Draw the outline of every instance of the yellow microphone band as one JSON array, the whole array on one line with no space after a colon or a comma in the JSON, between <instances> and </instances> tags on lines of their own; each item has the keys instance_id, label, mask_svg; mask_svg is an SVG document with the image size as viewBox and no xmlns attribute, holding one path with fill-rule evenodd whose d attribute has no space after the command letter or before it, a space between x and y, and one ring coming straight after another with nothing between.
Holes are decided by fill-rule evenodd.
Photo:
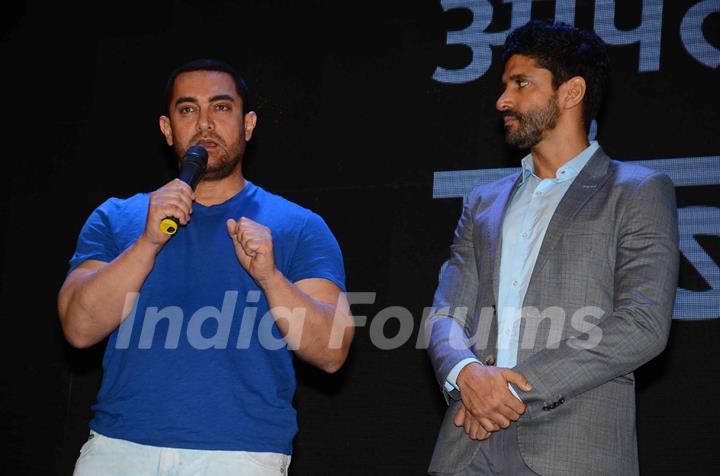
<instances>
[{"instance_id":1,"label":"yellow microphone band","mask_svg":"<svg viewBox=\"0 0 720 476\"><path fill-rule=\"evenodd\" d=\"M178 226L175 220L171 218L164 218L160 224L160 228L162 232L168 235L172 235L176 233Z\"/></svg>"}]
</instances>

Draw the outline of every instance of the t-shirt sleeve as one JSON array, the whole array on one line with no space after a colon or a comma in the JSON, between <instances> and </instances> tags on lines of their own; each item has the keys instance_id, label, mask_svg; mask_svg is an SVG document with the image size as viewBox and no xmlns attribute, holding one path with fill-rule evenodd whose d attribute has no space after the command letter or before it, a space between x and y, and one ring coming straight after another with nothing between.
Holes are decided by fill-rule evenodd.
<instances>
[{"instance_id":1,"label":"t-shirt sleeve","mask_svg":"<svg viewBox=\"0 0 720 476\"><path fill-rule=\"evenodd\" d=\"M299 235L298 242L291 260L287 277L292 283L303 279L316 278L324 278L336 284L341 290L345 291L345 276L343 260L339 245L329 228L321 217L314 213L310 212Z\"/></svg>"},{"instance_id":2,"label":"t-shirt sleeve","mask_svg":"<svg viewBox=\"0 0 720 476\"><path fill-rule=\"evenodd\" d=\"M114 239L109 214L113 206L112 199L105 202L93 211L85 223L78 238L75 252L70 261L70 268L68 273L72 271L83 262L89 260L96 260L105 262L109 262L116 258L120 253L117 245Z\"/></svg>"}]
</instances>

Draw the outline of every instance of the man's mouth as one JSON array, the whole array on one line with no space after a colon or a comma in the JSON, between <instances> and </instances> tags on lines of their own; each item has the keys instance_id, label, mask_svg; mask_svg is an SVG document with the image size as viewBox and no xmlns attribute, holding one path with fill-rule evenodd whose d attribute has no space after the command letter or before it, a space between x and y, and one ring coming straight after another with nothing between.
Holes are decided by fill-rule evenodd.
<instances>
[{"instance_id":1,"label":"man's mouth","mask_svg":"<svg viewBox=\"0 0 720 476\"><path fill-rule=\"evenodd\" d=\"M511 127L513 123L519 123L519 121L517 118L510 116L505 116L504 119L504 127L507 129Z\"/></svg>"},{"instance_id":2,"label":"man's mouth","mask_svg":"<svg viewBox=\"0 0 720 476\"><path fill-rule=\"evenodd\" d=\"M203 139L199 141L198 140L197 145L199 145L207 150L211 150L216 148L219 146L217 142L213 140L207 139Z\"/></svg>"}]
</instances>

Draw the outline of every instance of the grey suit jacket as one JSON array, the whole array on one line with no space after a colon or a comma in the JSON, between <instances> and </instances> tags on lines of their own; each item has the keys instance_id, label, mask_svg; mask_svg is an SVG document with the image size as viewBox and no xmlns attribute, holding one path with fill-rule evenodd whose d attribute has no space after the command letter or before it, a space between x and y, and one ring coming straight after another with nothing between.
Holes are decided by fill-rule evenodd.
<instances>
[{"instance_id":1,"label":"grey suit jacket","mask_svg":"<svg viewBox=\"0 0 720 476\"><path fill-rule=\"evenodd\" d=\"M562 198L549 224L524 298L517 369L534 387L531 392L518 392L528 408L517 424L519 449L527 465L540 475L630 475L638 473L635 421L634 370L661 352L667 343L678 273L677 221L674 188L668 177L645 168L613 161L599 148ZM466 357L476 357L490 366L495 363L497 330L496 311L502 220L507 206L519 182L519 174L474 189L465 206L456 229L449 260L442 267L431 314L426 322L430 357L441 387L453 366ZM433 473L456 473L469 465L479 446L451 422L459 404L452 401L443 420L429 470Z\"/></svg>"}]
</instances>

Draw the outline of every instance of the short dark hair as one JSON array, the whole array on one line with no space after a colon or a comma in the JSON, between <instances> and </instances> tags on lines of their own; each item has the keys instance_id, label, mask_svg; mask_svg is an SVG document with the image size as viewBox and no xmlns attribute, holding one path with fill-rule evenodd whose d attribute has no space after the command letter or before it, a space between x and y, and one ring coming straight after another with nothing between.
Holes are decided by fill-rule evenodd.
<instances>
[{"instance_id":1,"label":"short dark hair","mask_svg":"<svg viewBox=\"0 0 720 476\"><path fill-rule=\"evenodd\" d=\"M223 61L214 59L197 59L184 64L173 71L170 76L166 85L162 110L164 115L168 115L171 107L170 102L172 99L173 90L175 81L178 76L183 73L197 71L217 71L227 73L233 78L237 93L240 97L242 101L242 112L246 113L252 110L248 88L244 80L233 66Z\"/></svg>"},{"instance_id":2,"label":"short dark hair","mask_svg":"<svg viewBox=\"0 0 720 476\"><path fill-rule=\"evenodd\" d=\"M583 118L585 127L588 131L592 120L596 117L608 86L610 69L607 45L593 32L589 32L564 23L551 23L538 20L534 20L516 29L507 37L504 47L503 58L505 62L513 55L517 54L533 58L539 67L549 70L552 74L553 88L556 89L567 80L576 76L582 77L586 83L586 91L583 101Z\"/></svg>"}]
</instances>

